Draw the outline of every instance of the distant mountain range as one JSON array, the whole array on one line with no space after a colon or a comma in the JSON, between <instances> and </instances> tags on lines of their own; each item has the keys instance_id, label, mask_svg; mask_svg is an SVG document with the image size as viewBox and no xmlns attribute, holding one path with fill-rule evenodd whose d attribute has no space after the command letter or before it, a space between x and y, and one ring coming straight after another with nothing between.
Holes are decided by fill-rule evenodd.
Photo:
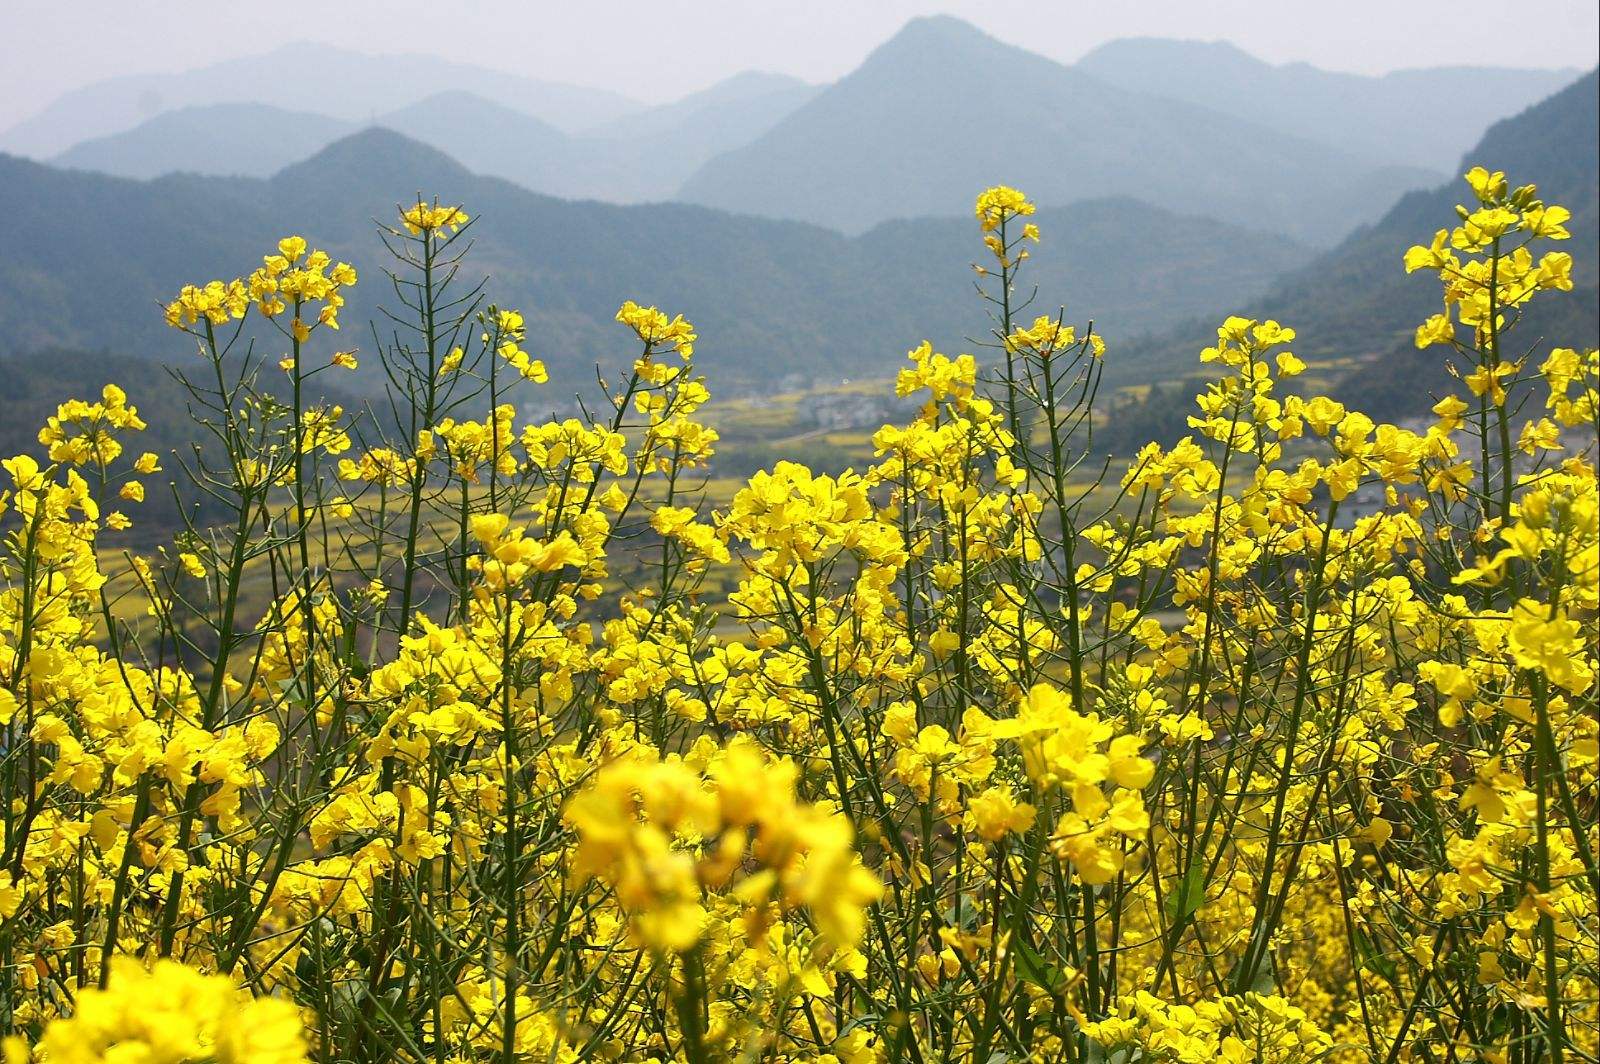
<instances>
[{"instance_id":1,"label":"distant mountain range","mask_svg":"<svg viewBox=\"0 0 1600 1064\"><path fill-rule=\"evenodd\" d=\"M587 129L644 109L642 104L610 91L543 81L423 55L370 55L320 44L297 43L260 55L228 60L183 73L123 76L100 81L63 95L44 110L0 134L0 151L48 159L83 141L123 132L167 110L221 103L263 103L300 112L313 100L319 113L347 122L364 124L403 105L448 90L478 94L569 131Z\"/></svg>"},{"instance_id":2,"label":"distant mountain range","mask_svg":"<svg viewBox=\"0 0 1600 1064\"><path fill-rule=\"evenodd\" d=\"M373 222L418 193L461 202L478 218L471 269L492 278L492 297L527 313L534 348L556 379L542 400L557 404L631 356L611 318L626 297L684 313L701 328L701 364L716 390L768 389L784 376L825 383L890 374L905 350L925 337L954 352L989 334L968 265L982 256L969 206L981 187L1010 180L1039 202L1043 234L1025 277L1047 313L1065 298L1070 320L1092 319L1110 344L1109 385L1155 385L1113 420L1133 439L1183 421L1196 354L1228 312L1276 318L1300 330L1299 352L1317 364L1327 386L1391 417L1423 406L1442 383L1439 359L1410 349L1410 330L1438 304L1434 279L1402 274L1403 250L1450 223L1466 188L1453 177L1401 195L1409 171L1370 165L1388 132L1348 152L1271 128L1284 114L1224 115L1227 91L1206 108L1159 94L1192 95L1171 77L1134 92L1088 73L1117 55L1109 45L1070 69L995 41L951 18L918 19L840 82L821 89L774 75L746 74L664 108L623 105L576 131L468 87L433 93L380 117L388 129L256 103L215 103L166 112L135 130L69 149L59 167L0 153L11 223L0 267L0 359L48 349L103 350L112 361L182 358L186 341L162 326L158 305L184 283L245 272L284 233L299 232L366 271L344 320L365 323L387 292ZM1502 168L1571 208L1577 294L1553 301L1529 326L1562 343L1595 343L1600 292L1600 86L1593 71L1489 129L1462 162ZM1324 72L1243 62L1233 50L1193 45L1187 79L1235 68L1234 85L1323 84ZM243 177L178 173L140 181L90 171L114 162L146 177L199 149L233 162ZM1534 83L1533 72L1490 72L1511 98ZM607 203L659 199L681 179L688 202ZM370 350L372 341L357 325L337 340ZM559 198L524 188L531 174L563 192ZM357 391L376 380L371 358L349 385ZM1131 55L1158 53L1171 42L1133 42ZM1390 79L1354 79L1344 96ZM1001 71L1001 77L951 76L961 70ZM1317 253L1353 223L1369 222Z\"/></svg>"},{"instance_id":3,"label":"distant mountain range","mask_svg":"<svg viewBox=\"0 0 1600 1064\"><path fill-rule=\"evenodd\" d=\"M418 192L460 202L479 220L470 267L491 276L493 298L528 314L531 350L549 364L561 395L592 381L596 361L613 370L633 355L611 318L622 299L632 298L686 314L701 329L700 364L718 389L765 387L792 373L820 382L871 375L888 378L910 348L926 337L954 352L989 334L982 303L973 295L971 264L985 254L970 218L897 221L853 239L824 228L676 204L622 206L556 199L470 172L441 153L389 131L373 129L352 135L266 181L177 175L144 182L60 169L0 155L0 175L14 219L0 264L0 334L12 350L66 345L165 360L185 357L187 341L162 325L158 305L184 283L246 272L284 233L297 232L364 269L337 341L372 348L361 326L390 292L379 271L387 264L371 222ZM1041 210L1037 220L1046 234L1029 266L1044 301L1067 295L1113 338L1177 323L1211 308L1247 302L1312 253L1291 241L1123 199Z\"/></svg>"},{"instance_id":4,"label":"distant mountain range","mask_svg":"<svg viewBox=\"0 0 1600 1064\"><path fill-rule=\"evenodd\" d=\"M131 130L96 137L75 144L51 160L57 166L146 180L171 173L193 173L223 176L264 176L305 158L357 128L353 123L321 114L287 110L265 104L242 102L191 106L163 112Z\"/></svg>"},{"instance_id":5,"label":"distant mountain range","mask_svg":"<svg viewBox=\"0 0 1600 1064\"><path fill-rule=\"evenodd\" d=\"M1130 345L1123 357L1107 362L1112 384L1164 383L1145 410L1125 409L1118 419L1129 438L1164 428L1181 433L1194 388L1182 375L1197 372L1196 353L1214 341L1216 324L1229 312L1280 321L1297 329L1296 352L1322 370L1334 393L1376 416L1395 417L1426 412L1440 393L1460 388L1450 380L1439 349L1415 350L1413 329L1440 306L1438 277L1425 271L1408 277L1401 266L1405 249L1456 223L1455 205L1470 200L1470 189L1458 179L1402 197L1377 221L1281 279L1259 298L1234 308L1218 307L1204 316ZM1531 345L1542 335L1547 346L1593 346L1600 341L1600 72L1591 71L1549 98L1491 127L1462 160L1458 173L1475 164L1505 170L1513 184L1536 183L1544 200L1571 209L1570 240L1543 246L1572 254L1574 291L1536 299L1531 317L1519 331L1520 343Z\"/></svg>"},{"instance_id":6,"label":"distant mountain range","mask_svg":"<svg viewBox=\"0 0 1600 1064\"><path fill-rule=\"evenodd\" d=\"M1327 244L1382 209L1402 191L1437 181L1438 173L1398 167L1379 168L1324 144L1266 129L1197 105L1121 90L1078 70L995 40L953 17L916 18L854 70L750 144L713 160L687 181L680 195L688 201L808 221L857 233L887 218L956 213L973 187L1002 182L1025 189L1039 202L1055 204L1113 194L1126 195L1181 212L1207 214L1233 223Z\"/></svg>"},{"instance_id":7,"label":"distant mountain range","mask_svg":"<svg viewBox=\"0 0 1600 1064\"><path fill-rule=\"evenodd\" d=\"M550 122L463 89L441 92L360 123L251 103L212 104L165 112L129 130L81 142L49 160L59 166L146 179L172 173L265 177L302 160L339 139L369 125L391 129L442 150L477 173L506 178L532 190L568 198L624 203L669 200L686 178L706 160L754 138L815 93L817 88L784 76L753 72L737 76L669 105L635 111L586 133L569 133Z\"/></svg>"},{"instance_id":8,"label":"distant mountain range","mask_svg":"<svg viewBox=\"0 0 1600 1064\"><path fill-rule=\"evenodd\" d=\"M808 221L854 235L892 218L965 215L973 188L1005 180L1052 206L1117 195L1329 247L1361 223L1374 220L1405 190L1432 186L1486 124L1551 93L1576 72L1466 68L1406 71L1378 78L1263 63L1230 45L1141 39L1108 43L1071 67L999 42L953 17L916 18L839 83L819 88L776 74L749 71L671 104L649 107L615 96L417 56L367 56L309 45L173 76L115 79L68 94L40 115L0 136L0 148L77 168L140 178L178 171L264 178L365 125L382 125L441 149L473 170L565 198L631 203L674 199L764 216ZM316 115L257 90L292 55L298 77L318 86Z\"/></svg>"},{"instance_id":9,"label":"distant mountain range","mask_svg":"<svg viewBox=\"0 0 1600 1064\"><path fill-rule=\"evenodd\" d=\"M1377 163L1438 169L1454 162L1496 119L1510 115L1570 84L1582 71L1468 67L1445 67L1399 71L1376 77L1325 71L1300 62L1273 66L1228 43L1134 38L1110 42L1091 51L1075 68L1123 89L1201 105L1282 133L1318 140Z\"/></svg>"},{"instance_id":10,"label":"distant mountain range","mask_svg":"<svg viewBox=\"0 0 1600 1064\"><path fill-rule=\"evenodd\" d=\"M637 112L585 134L570 134L515 110L471 94L455 92L436 95L381 118L377 124L444 151L476 173L501 177L533 190L565 198L630 203L670 200L684 180L707 160L748 142L814 95L817 89L795 79L755 72L737 76L674 104Z\"/></svg>"}]
</instances>

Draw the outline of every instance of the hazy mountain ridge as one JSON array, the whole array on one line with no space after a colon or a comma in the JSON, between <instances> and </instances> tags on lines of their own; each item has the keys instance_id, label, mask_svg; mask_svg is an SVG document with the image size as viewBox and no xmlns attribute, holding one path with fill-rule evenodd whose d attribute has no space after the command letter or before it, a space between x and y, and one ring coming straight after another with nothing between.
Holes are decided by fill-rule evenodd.
<instances>
[{"instance_id":1,"label":"hazy mountain ridge","mask_svg":"<svg viewBox=\"0 0 1600 1064\"><path fill-rule=\"evenodd\" d=\"M711 114L720 113L725 120L736 121L747 116L761 120L765 115L795 108L823 88L791 76L762 70L749 70L730 76L704 89L672 102L638 111L584 131L589 136L608 138L652 137L680 131Z\"/></svg>"},{"instance_id":2,"label":"hazy mountain ridge","mask_svg":"<svg viewBox=\"0 0 1600 1064\"><path fill-rule=\"evenodd\" d=\"M1437 173L1373 166L1321 143L1272 131L1207 108L1116 88L1078 70L994 39L956 18L916 18L854 70L749 144L711 160L686 182L678 197L687 201L813 222L857 233L890 218L965 213L972 188L1002 182L1025 189L1037 203L1058 204L1111 195L1131 196L1181 213L1202 214L1329 244L1405 190L1437 181ZM1384 194L1377 206L1351 189L1375 186Z\"/></svg>"},{"instance_id":3,"label":"hazy mountain ridge","mask_svg":"<svg viewBox=\"0 0 1600 1064\"><path fill-rule=\"evenodd\" d=\"M706 160L755 137L818 90L788 77L750 71L670 104L639 110L587 132L574 133L526 112L462 88L435 93L362 124L255 103L225 103L166 111L127 131L83 141L50 160L54 164L126 177L149 178L177 172L267 177L366 125L381 125L445 151L479 173L503 177L538 192L564 197L626 203L665 200Z\"/></svg>"},{"instance_id":4,"label":"hazy mountain ridge","mask_svg":"<svg viewBox=\"0 0 1600 1064\"><path fill-rule=\"evenodd\" d=\"M564 198L591 199L622 204L668 200L684 180L707 159L749 141L803 103L815 90L801 83L774 85L767 75L741 75L678 102L642 111L588 133L569 134L534 118L470 93L442 93L382 117L377 123L448 153L476 173L505 178L533 191Z\"/></svg>"},{"instance_id":5,"label":"hazy mountain ridge","mask_svg":"<svg viewBox=\"0 0 1600 1064\"><path fill-rule=\"evenodd\" d=\"M544 81L424 55L371 55L325 45L298 43L258 55L231 59L182 73L120 76L66 93L42 111L0 134L0 151L47 159L86 139L124 131L161 112L179 107L225 103L266 103L299 111L312 99L321 113L352 123L364 123L403 104L446 90L463 90L487 97L565 129L574 131L605 123L643 108L643 104L607 90ZM309 87L305 93L282 96L283 87Z\"/></svg>"},{"instance_id":6,"label":"hazy mountain ridge","mask_svg":"<svg viewBox=\"0 0 1600 1064\"><path fill-rule=\"evenodd\" d=\"M957 218L898 223L854 240L816 226L735 215L687 204L623 206L559 200L469 172L446 156L386 130L368 130L345 139L265 182L183 176L140 182L61 170L0 156L0 171L21 217L12 235L13 253L0 263L0 328L14 350L55 345L101 348L166 359L183 357L187 341L162 325L157 304L183 284L247 271L281 234L299 232L366 271L346 313L347 331L325 341L372 347L361 327L387 290L378 271L385 263L371 223L419 189L462 202L483 221L474 232L473 270L491 274L493 297L528 314L532 349L568 389L591 379L594 361L614 367L631 355L611 317L626 297L657 304L697 322L703 371L722 390L771 382L774 373L799 372L821 380L877 374L887 380L909 348L928 336L948 350L966 349L965 337L987 334L982 305L972 293L970 264L983 254L973 222ZM1122 200L1041 211L1046 235L1031 265L1045 312L1064 294L1093 309L1102 330L1116 338L1184 319L1214 304L1251 298L1311 252L1283 240Z\"/></svg>"},{"instance_id":7,"label":"hazy mountain ridge","mask_svg":"<svg viewBox=\"0 0 1600 1064\"><path fill-rule=\"evenodd\" d=\"M312 67L352 63L375 76L351 89L347 70L333 80L351 91L323 95L332 116L301 124L279 111L193 112L187 129L168 112L130 130L75 145L57 162L139 178L176 170L266 177L361 124L382 124L439 148L483 172L556 196L633 203L673 199L860 232L890 218L964 215L972 187L1007 179L1046 204L1128 195L1183 214L1206 215L1328 246L1376 215L1404 190L1437 185L1446 166L1490 118L1542 96L1561 81L1561 71L1443 68L1369 77L1260 61L1230 44L1143 39L1108 42L1071 67L1002 43L954 17L915 18L839 83L815 87L784 75L750 70L668 104L646 107L610 94L585 102L582 90L418 57L371 57L311 46ZM58 100L50 130L66 129L90 101L95 122L117 121L126 106L102 107L105 95L200 93L221 73L244 75L283 51L149 83L116 79ZM0 138L0 148L40 132L26 123ZM223 95L250 91L230 82Z\"/></svg>"},{"instance_id":8,"label":"hazy mountain ridge","mask_svg":"<svg viewBox=\"0 0 1600 1064\"><path fill-rule=\"evenodd\" d=\"M0 262L0 322L11 352L64 344L169 359L185 342L161 326L156 304L183 283L244 272L281 234L298 231L368 271L346 320L366 322L385 287L370 282L383 262L370 222L419 191L463 202L485 222L477 232L473 268L493 275L496 299L523 308L562 390L590 380L593 363L627 358L610 315L624 297L659 303L698 322L704 370L722 390L767 385L779 370L824 380L890 374L906 348L927 336L953 352L987 331L967 265L981 255L968 205L980 187L1010 179L1044 204L1038 219L1044 234L1023 285L1038 285L1038 313L1066 302L1069 321L1093 320L1112 345L1106 368L1113 383L1165 382L1183 406L1196 354L1228 312L1278 318L1300 330L1299 352L1315 360L1355 360L1340 394L1368 394L1375 414L1424 396L1437 381L1438 361L1410 350L1410 330L1438 304L1435 280L1401 272L1403 250L1450 223L1466 188L1457 179L1395 197L1395 176L1357 168L1338 195L1376 219L1318 257L1302 245L1263 232L1280 202L1260 192L1241 226L1147 204L1124 193L1052 207L1049 190L1002 169L1029 146L968 155L934 144L973 169L969 187L939 171L960 213L876 223L854 238L838 234L873 190L832 198L818 224L726 213L732 203L606 204L658 149L727 109L796 106L773 133L820 111L840 128L873 124L858 98L772 76L748 73L666 108L647 109L605 124L608 134L574 134L466 92L438 95L385 119L428 138L446 139L463 108L501 125L496 133L460 138L462 161L384 128L349 135L266 180L177 174L142 183L62 170L0 155L0 174L16 203L12 255ZM1600 267L1600 170L1595 71L1492 128L1462 163L1506 167L1514 181L1538 181L1547 199L1571 207L1577 294L1547 302L1559 308L1533 323L1560 343L1593 343ZM1008 71L1008 95L1038 101L1035 83L1062 88L1100 119L1122 119L1160 98L1105 89L1095 78L991 40L954 19L915 22L897 63L868 62L839 85L865 78L880 98L938 110L945 101L932 87L960 60ZM616 177L575 180L567 152L594 142L630 142L639 153L616 161ZM480 172L546 173L567 198L544 195ZM1186 111L1191 131L1241 128L1238 121L1203 109ZM1272 135L1254 147L1266 157L1309 144ZM1208 188L1177 151L1167 151L1162 164ZM1117 419L1139 433L1160 403ZM930 170L910 156L903 165L927 190ZM828 175L797 166L792 173L825 190ZM370 349L370 336L345 334L339 340ZM1295 165L1326 151L1313 144ZM1301 182L1304 195L1327 187Z\"/></svg>"},{"instance_id":9,"label":"hazy mountain ridge","mask_svg":"<svg viewBox=\"0 0 1600 1064\"><path fill-rule=\"evenodd\" d=\"M1312 361L1353 360L1356 364L1335 383L1335 391L1380 417L1425 413L1435 394L1450 386L1439 349L1416 350L1412 339L1415 327L1439 308L1439 283L1432 273L1405 274L1401 261L1407 248L1456 223L1455 206L1471 198L1466 184L1457 178L1432 189L1406 194L1379 220L1280 280L1260 298L1234 308L1225 307L1136 344L1124 358L1107 362L1114 383L1175 382L1172 394L1143 416L1129 410L1122 419L1135 434L1174 424L1173 411L1186 405L1192 386L1180 378L1198 369L1195 354L1214 339L1216 325L1228 312L1277 320L1298 330L1297 352ZM1504 169L1513 184L1536 183L1545 202L1562 204L1572 211L1569 241L1541 243L1541 249L1571 253L1575 291L1535 300L1533 316L1519 334L1527 344L1540 335L1556 346L1594 346L1600 336L1600 122L1600 72L1590 71L1554 95L1491 127L1460 163L1458 173L1473 165Z\"/></svg>"},{"instance_id":10,"label":"hazy mountain ridge","mask_svg":"<svg viewBox=\"0 0 1600 1064\"><path fill-rule=\"evenodd\" d=\"M229 176L257 177L273 173L290 163L306 157L357 128L352 123L320 114L285 110L261 103L225 103L181 108L161 113L133 129L80 142L51 160L54 165L127 177L148 179L176 172Z\"/></svg>"},{"instance_id":11,"label":"hazy mountain ridge","mask_svg":"<svg viewBox=\"0 0 1600 1064\"><path fill-rule=\"evenodd\" d=\"M1323 140L1378 163L1433 168L1451 165L1463 150L1480 139L1496 117L1513 114L1568 85L1582 71L1478 67L1445 67L1396 71L1377 77L1323 70L1305 63L1270 64L1229 43L1130 37L1101 45L1079 60L1076 67L1108 83L1132 91L1192 102L1283 132Z\"/></svg>"}]
</instances>

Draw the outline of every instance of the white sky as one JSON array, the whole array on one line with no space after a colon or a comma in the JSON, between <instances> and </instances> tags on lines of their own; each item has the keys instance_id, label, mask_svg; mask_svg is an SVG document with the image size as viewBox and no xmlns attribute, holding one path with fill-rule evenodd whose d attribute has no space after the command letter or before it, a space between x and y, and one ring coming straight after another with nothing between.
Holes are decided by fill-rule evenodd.
<instances>
[{"instance_id":1,"label":"white sky","mask_svg":"<svg viewBox=\"0 0 1600 1064\"><path fill-rule=\"evenodd\" d=\"M1600 56L1600 5L1593 0L897 0L321 0L276 0L271 5L232 0L0 0L0 129L28 116L68 89L119 74L178 71L307 39L369 52L422 52L556 81L608 87L648 102L668 101L744 69L774 69L820 83L841 76L915 14L945 12L967 19L999 38L1066 62L1110 38L1139 35L1228 40L1271 62L1306 61L1331 69L1378 73L1402 67L1486 64L1551 67L1592 67ZM313 86L296 85L288 69L282 85L262 87L262 96L302 110L317 110Z\"/></svg>"}]
</instances>

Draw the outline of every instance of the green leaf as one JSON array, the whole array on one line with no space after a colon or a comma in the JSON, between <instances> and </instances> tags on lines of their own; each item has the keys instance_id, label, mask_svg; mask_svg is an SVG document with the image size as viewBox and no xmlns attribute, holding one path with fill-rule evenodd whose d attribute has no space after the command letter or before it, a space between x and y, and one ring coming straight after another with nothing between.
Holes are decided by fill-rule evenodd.
<instances>
[{"instance_id":1,"label":"green leaf","mask_svg":"<svg viewBox=\"0 0 1600 1064\"><path fill-rule=\"evenodd\" d=\"M1375 972L1392 985L1397 982L1397 970L1393 962L1374 944L1366 933L1358 929L1353 937L1361 969Z\"/></svg>"},{"instance_id":2,"label":"green leaf","mask_svg":"<svg viewBox=\"0 0 1600 1064\"><path fill-rule=\"evenodd\" d=\"M1040 987L1052 994L1059 994L1065 991L1067 981L1060 967L1045 960L1029 943L1016 943L1012 948L1016 959L1018 977L1024 981Z\"/></svg>"},{"instance_id":3,"label":"green leaf","mask_svg":"<svg viewBox=\"0 0 1600 1064\"><path fill-rule=\"evenodd\" d=\"M1176 924L1186 921L1203 907L1205 900L1205 866L1201 855L1197 854L1192 858L1189 867L1175 892L1168 896L1166 909L1169 923Z\"/></svg>"}]
</instances>

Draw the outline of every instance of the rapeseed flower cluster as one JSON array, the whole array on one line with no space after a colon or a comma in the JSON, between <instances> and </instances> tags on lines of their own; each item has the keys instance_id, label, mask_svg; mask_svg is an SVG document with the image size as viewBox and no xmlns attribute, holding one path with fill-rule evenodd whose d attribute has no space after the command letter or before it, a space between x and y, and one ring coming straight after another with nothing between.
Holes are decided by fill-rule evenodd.
<instances>
[{"instance_id":1,"label":"rapeseed flower cluster","mask_svg":"<svg viewBox=\"0 0 1600 1064\"><path fill-rule=\"evenodd\" d=\"M408 331L380 350L393 417L361 419L306 395L315 372L362 365L353 350L321 354L356 272L289 236L247 276L183 288L166 313L199 351L190 398L208 440L173 476L206 500L162 547L138 551L125 534L161 459L135 446L144 423L119 388L61 405L32 453L6 458L0 497L0 1017L7 1061L825 1061L1493 1062L1589 1060L1597 1055L1600 511L1594 475L1600 357L1509 340L1527 303L1571 288L1564 209L1477 167L1459 222L1403 262L1440 273L1445 309L1416 334L1456 366L1463 393L1439 396L1430 421L1402 428L1295 387L1306 370L1290 325L1229 316L1203 353L1190 434L1168 448L1150 444L1109 477L1088 472L1107 340L1058 314L1015 320L1013 295L1038 231L1023 193L995 187L976 201L995 365L917 345L894 385L915 412L872 435L873 460L834 476L782 461L716 497L701 488L719 446L685 318L627 301L616 315L632 354L595 413L528 422L546 374L533 318L450 290L469 220L460 207L418 201L385 230Z\"/></svg>"}]
</instances>

